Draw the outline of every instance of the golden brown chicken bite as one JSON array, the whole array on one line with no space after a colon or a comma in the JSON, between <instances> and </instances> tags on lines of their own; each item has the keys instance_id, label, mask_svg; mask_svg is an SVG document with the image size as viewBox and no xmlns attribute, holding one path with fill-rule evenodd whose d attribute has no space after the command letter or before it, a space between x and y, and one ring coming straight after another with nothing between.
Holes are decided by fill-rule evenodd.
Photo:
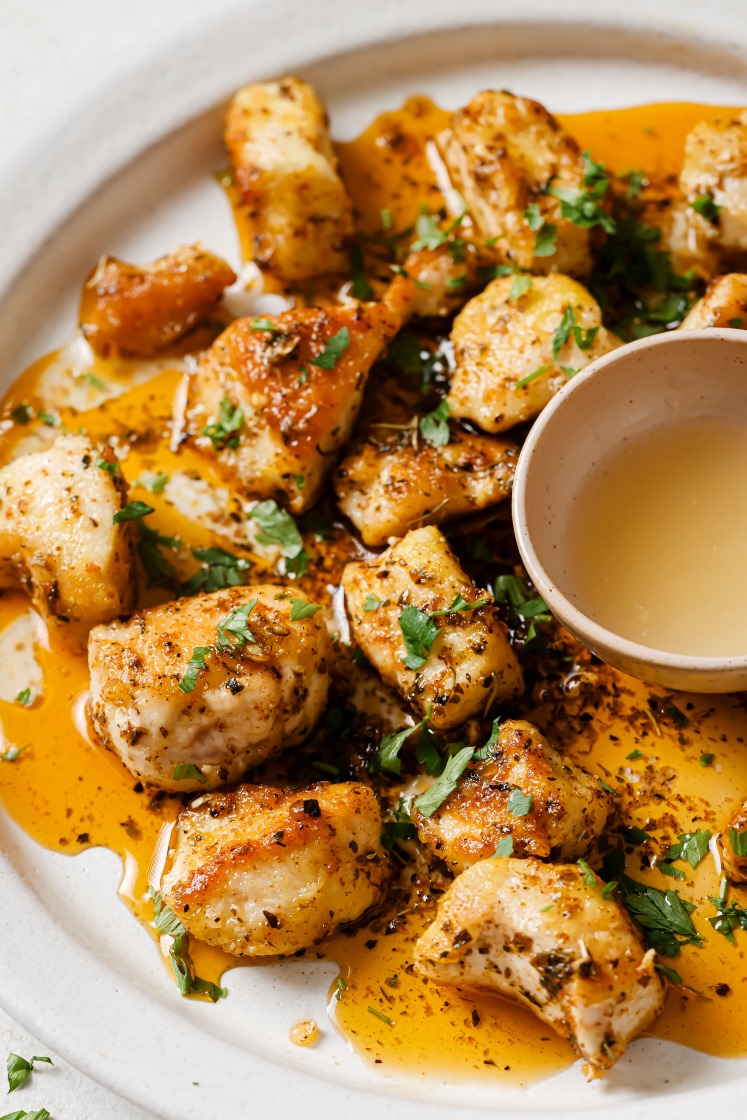
<instances>
[{"instance_id":1,"label":"golden brown chicken bite","mask_svg":"<svg viewBox=\"0 0 747 1120\"><path fill-rule=\"evenodd\" d=\"M334 485L339 505L359 531L365 544L374 546L384 544L392 537L401 537L418 525L438 524L488 507L505 499L510 493L519 449L517 445L451 427L448 444L439 447L413 434L415 430L399 432L392 438L377 441L379 430L373 427L367 441L360 444L341 462L334 476Z\"/></svg>"},{"instance_id":2,"label":"golden brown chicken bite","mask_svg":"<svg viewBox=\"0 0 747 1120\"><path fill-rule=\"evenodd\" d=\"M747 883L747 802L732 815L732 816L723 832L718 837L718 848L721 856L724 872L730 881L735 884L742 884Z\"/></svg>"},{"instance_id":3,"label":"golden brown chicken bite","mask_svg":"<svg viewBox=\"0 0 747 1120\"><path fill-rule=\"evenodd\" d=\"M553 865L534 860L493 858L480 861L458 876L439 904L435 920L415 945L416 968L435 983L508 996L529 1007L572 1045L585 1062L587 1077L597 1077L616 1063L629 1043L662 1011L664 988L654 967L654 950L646 950L624 907L613 897L601 895L602 882L587 885L587 873L577 865Z\"/></svg>"},{"instance_id":4,"label":"golden brown chicken bite","mask_svg":"<svg viewBox=\"0 0 747 1120\"><path fill-rule=\"evenodd\" d=\"M499 432L536 416L571 375L623 343L603 326L600 306L583 286L567 276L532 277L530 288L513 300L511 277L494 279L482 293L470 300L454 321L451 337L454 347L455 369L448 396L453 416L471 420L488 432Z\"/></svg>"},{"instance_id":5,"label":"golden brown chicken bite","mask_svg":"<svg viewBox=\"0 0 747 1120\"><path fill-rule=\"evenodd\" d=\"M387 856L381 845L381 814L372 789L352 783L320 784L294 791L245 784L230 792L202 795L185 808L177 820L162 888L163 896L192 935L237 956L259 956L292 953L309 946L341 926L355 921L381 900L389 872Z\"/></svg>"},{"instance_id":6,"label":"golden brown chicken bite","mask_svg":"<svg viewBox=\"0 0 747 1120\"><path fill-rule=\"evenodd\" d=\"M452 115L449 126L436 140L454 187L460 192L484 242L491 246L496 258L536 272L564 272L584 278L591 270L590 231L561 216L561 201L546 188L584 191L585 164L575 141L540 103L502 91L487 90L478 94L469 104Z\"/></svg>"},{"instance_id":7,"label":"golden brown chicken bite","mask_svg":"<svg viewBox=\"0 0 747 1120\"><path fill-rule=\"evenodd\" d=\"M139 266L104 256L84 284L78 317L82 333L98 355L105 357L119 354L147 358L207 320L215 310L226 288L236 281L236 275L227 263L198 245L184 246L148 265Z\"/></svg>"},{"instance_id":8,"label":"golden brown chicken bite","mask_svg":"<svg viewBox=\"0 0 747 1120\"><path fill-rule=\"evenodd\" d=\"M501 724L499 736L483 761L476 762L459 780L454 791L429 818L414 807L412 815L420 840L456 872L494 854L499 841L509 837L515 857L531 856L568 861L580 858L600 835L610 809L611 799L591 774L560 755L533 724L512 719Z\"/></svg>"},{"instance_id":9,"label":"golden brown chicken bite","mask_svg":"<svg viewBox=\"0 0 747 1120\"><path fill-rule=\"evenodd\" d=\"M186 429L195 444L216 456L236 487L252 497L267 498L285 494L292 512L301 512L313 506L341 445L348 439L360 409L368 372L398 325L380 304L338 306L324 310L311 308L234 321L203 356L187 383Z\"/></svg>"},{"instance_id":10,"label":"golden brown chicken bite","mask_svg":"<svg viewBox=\"0 0 747 1120\"><path fill-rule=\"evenodd\" d=\"M424 716L428 715L431 728L444 731L458 726L475 714L484 714L497 701L508 701L522 690L522 673L490 594L477 589L461 567L441 532L432 526L413 531L374 560L347 564L342 580L353 637L378 673ZM438 629L430 645L411 640L411 650L405 645L405 631L414 634L432 612L439 612L431 621ZM458 610L448 608L461 602Z\"/></svg>"},{"instance_id":11,"label":"golden brown chicken bite","mask_svg":"<svg viewBox=\"0 0 747 1120\"><path fill-rule=\"evenodd\" d=\"M235 178L247 208L247 215L254 239L253 259L260 267L267 268L286 283L300 282L321 274L347 271L349 243L353 231L352 206L340 174L338 162L329 134L326 110L311 86L297 78L288 77L281 80L247 85L233 97L226 116L225 141Z\"/></svg>"},{"instance_id":12,"label":"golden brown chicken bite","mask_svg":"<svg viewBox=\"0 0 747 1120\"><path fill-rule=\"evenodd\" d=\"M90 628L131 611L135 594L133 538L132 522L114 523L113 518L127 502L126 485L119 471L98 466L102 461L112 466L116 461L84 435L60 436L49 449L16 458L0 470L0 588L20 587L28 591L35 608L58 637L84 648Z\"/></svg>"},{"instance_id":13,"label":"golden brown chicken bite","mask_svg":"<svg viewBox=\"0 0 747 1120\"><path fill-rule=\"evenodd\" d=\"M740 254L747 252L747 110L735 117L705 120L696 125L686 139L684 160L679 181L680 188L689 208L692 225L699 231L707 243L716 245L721 252Z\"/></svg>"},{"instance_id":14,"label":"golden brown chicken bite","mask_svg":"<svg viewBox=\"0 0 747 1120\"><path fill-rule=\"evenodd\" d=\"M726 327L747 328L747 274L731 273L714 279L708 286L702 298L695 303L680 325L679 329L698 329L716 327Z\"/></svg>"},{"instance_id":15,"label":"golden brown chicken bite","mask_svg":"<svg viewBox=\"0 0 747 1120\"><path fill-rule=\"evenodd\" d=\"M114 751L136 777L167 789L196 790L237 780L250 768L301 742L312 730L326 706L331 642L321 611L294 621L292 598L306 602L299 590L265 583L252 587L234 587L157 606L137 613L127 622L94 629L89 640L90 695L89 714L93 734L102 745Z\"/></svg>"}]
</instances>

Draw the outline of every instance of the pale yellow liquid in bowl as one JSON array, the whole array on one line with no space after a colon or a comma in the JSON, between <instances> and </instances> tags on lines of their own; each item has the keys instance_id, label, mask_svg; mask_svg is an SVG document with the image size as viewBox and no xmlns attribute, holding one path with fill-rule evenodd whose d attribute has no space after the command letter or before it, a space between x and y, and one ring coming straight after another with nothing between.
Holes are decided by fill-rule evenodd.
<instances>
[{"instance_id":1,"label":"pale yellow liquid in bowl","mask_svg":"<svg viewBox=\"0 0 747 1120\"><path fill-rule=\"evenodd\" d=\"M616 634L655 649L674 653L719 657L747 655L747 423L695 419L647 431L618 447L599 463L578 494L568 525L570 566L578 606L595 621Z\"/></svg>"}]
</instances>

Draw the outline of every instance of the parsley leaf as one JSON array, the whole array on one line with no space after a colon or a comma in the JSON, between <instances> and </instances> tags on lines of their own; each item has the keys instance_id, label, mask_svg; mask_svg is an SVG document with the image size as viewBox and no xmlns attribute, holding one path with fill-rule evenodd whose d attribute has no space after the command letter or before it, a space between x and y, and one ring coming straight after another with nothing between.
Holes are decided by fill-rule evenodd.
<instances>
[{"instance_id":1,"label":"parsley leaf","mask_svg":"<svg viewBox=\"0 0 747 1120\"><path fill-rule=\"evenodd\" d=\"M421 392L426 393L436 374L445 368L445 356L438 351L432 352L421 344L420 340L413 332L401 331L389 346L386 355L386 361L409 376L419 377Z\"/></svg>"},{"instance_id":2,"label":"parsley leaf","mask_svg":"<svg viewBox=\"0 0 747 1120\"><path fill-rule=\"evenodd\" d=\"M354 243L351 248L350 253L350 265L352 280L352 291L354 298L362 301L369 300L373 297L374 293L366 277L364 269L363 253L360 244Z\"/></svg>"},{"instance_id":3,"label":"parsley leaf","mask_svg":"<svg viewBox=\"0 0 747 1120\"><path fill-rule=\"evenodd\" d=\"M465 612L479 609L484 606L488 605L489 600L479 600L471 604L466 601L460 593L457 594L448 608L433 611L428 614L431 619L438 617L446 616L451 613Z\"/></svg>"},{"instance_id":4,"label":"parsley leaf","mask_svg":"<svg viewBox=\"0 0 747 1120\"><path fill-rule=\"evenodd\" d=\"M364 601L363 610L369 612L376 610L383 605L385 605L388 600L380 600L374 593L369 593Z\"/></svg>"},{"instance_id":5,"label":"parsley leaf","mask_svg":"<svg viewBox=\"0 0 747 1120\"><path fill-rule=\"evenodd\" d=\"M214 449L218 451L226 449L236 449L239 445L239 437L238 433L243 424L244 418L243 410L239 407L234 406L229 397L225 395L221 400L217 419L208 423L201 433L208 437Z\"/></svg>"},{"instance_id":6,"label":"parsley leaf","mask_svg":"<svg viewBox=\"0 0 747 1120\"><path fill-rule=\"evenodd\" d=\"M407 727L395 733L389 734L382 739L376 754L376 766L379 770L399 775L401 771L401 760L399 756L401 750L408 737L425 726L427 722L427 717L411 727Z\"/></svg>"},{"instance_id":7,"label":"parsley leaf","mask_svg":"<svg viewBox=\"0 0 747 1120\"><path fill-rule=\"evenodd\" d=\"M35 700L30 688L27 687L18 693L15 699L17 703L19 703L25 707L30 707Z\"/></svg>"},{"instance_id":8,"label":"parsley leaf","mask_svg":"<svg viewBox=\"0 0 747 1120\"><path fill-rule=\"evenodd\" d=\"M507 835L500 838L496 845L496 849L493 858L510 858L513 854L513 839L511 835Z\"/></svg>"},{"instance_id":9,"label":"parsley leaf","mask_svg":"<svg viewBox=\"0 0 747 1120\"><path fill-rule=\"evenodd\" d=\"M285 510L280 508L274 500L270 499L260 503L251 510L249 517L259 525L260 530L256 538L258 545L275 545L279 547L283 556L290 562L285 567L299 575L305 573L308 556L303 549L303 542L299 529L290 514Z\"/></svg>"},{"instance_id":10,"label":"parsley leaf","mask_svg":"<svg viewBox=\"0 0 747 1120\"><path fill-rule=\"evenodd\" d=\"M532 277L527 275L516 274L513 279L509 296L509 300L513 302L517 301L524 294L532 288Z\"/></svg>"},{"instance_id":11,"label":"parsley leaf","mask_svg":"<svg viewBox=\"0 0 747 1120\"><path fill-rule=\"evenodd\" d=\"M177 575L173 566L161 552L161 548L178 549L182 543L180 539L166 536L140 522L138 526L139 537L137 548L139 557L147 576L150 585L156 585L167 583Z\"/></svg>"},{"instance_id":12,"label":"parsley leaf","mask_svg":"<svg viewBox=\"0 0 747 1120\"><path fill-rule=\"evenodd\" d=\"M154 512L154 507L140 501L136 500L130 502L122 509L117 511L113 516L112 523L117 524L142 518Z\"/></svg>"},{"instance_id":13,"label":"parsley leaf","mask_svg":"<svg viewBox=\"0 0 747 1120\"><path fill-rule=\"evenodd\" d=\"M728 885L727 878L723 877L720 884L720 893L718 897L708 896L708 900L713 904L717 911L715 916L707 919L716 931L722 934L731 944L735 944L734 931L737 927L747 931L747 910L738 907L736 903L726 903Z\"/></svg>"},{"instance_id":14,"label":"parsley leaf","mask_svg":"<svg viewBox=\"0 0 747 1120\"><path fill-rule=\"evenodd\" d=\"M598 882L596 877L589 865L584 859L578 859L577 863L582 872L584 885L591 889L596 890L598 886Z\"/></svg>"},{"instance_id":15,"label":"parsley leaf","mask_svg":"<svg viewBox=\"0 0 747 1120\"><path fill-rule=\"evenodd\" d=\"M527 815L530 811L533 799L532 794L524 795L522 791L518 788L513 788L507 802L507 808L512 815L519 817Z\"/></svg>"},{"instance_id":16,"label":"parsley leaf","mask_svg":"<svg viewBox=\"0 0 747 1120\"><path fill-rule=\"evenodd\" d=\"M403 610L399 620L401 630L407 655L403 660L404 665L409 669L418 670L425 664L439 629L428 615L409 603Z\"/></svg>"},{"instance_id":17,"label":"parsley leaf","mask_svg":"<svg viewBox=\"0 0 747 1120\"><path fill-rule=\"evenodd\" d=\"M542 258L554 255L556 251L557 231L557 226L554 224L545 224L537 233L535 239L534 256Z\"/></svg>"},{"instance_id":18,"label":"parsley leaf","mask_svg":"<svg viewBox=\"0 0 747 1120\"><path fill-rule=\"evenodd\" d=\"M321 353L315 358L310 359L310 364L314 365L325 370L330 370L334 368L344 351L350 344L350 335L347 327L343 326L336 334L329 339Z\"/></svg>"},{"instance_id":19,"label":"parsley leaf","mask_svg":"<svg viewBox=\"0 0 747 1120\"><path fill-rule=\"evenodd\" d=\"M553 360L557 361L560 351L568 341L573 327L575 323L575 313L573 308L568 304L564 311L559 324L554 333L552 339L552 352Z\"/></svg>"},{"instance_id":20,"label":"parsley leaf","mask_svg":"<svg viewBox=\"0 0 747 1120\"><path fill-rule=\"evenodd\" d=\"M242 648L248 642L256 643L255 637L248 629L248 617L259 600L255 598L246 603L236 606L231 611L218 625L217 648L221 650L229 650L233 648Z\"/></svg>"},{"instance_id":21,"label":"parsley leaf","mask_svg":"<svg viewBox=\"0 0 747 1120\"><path fill-rule=\"evenodd\" d=\"M415 806L423 816L430 817L443 803L455 789L459 778L473 757L473 749L470 745L461 749L448 760L441 775L430 788L413 802Z\"/></svg>"},{"instance_id":22,"label":"parsley leaf","mask_svg":"<svg viewBox=\"0 0 747 1120\"><path fill-rule=\"evenodd\" d=\"M45 1056L35 1056L28 1060L14 1053L10 1053L7 1059L8 1093L12 1092L25 1082L30 1075L35 1063L55 1064L50 1058Z\"/></svg>"},{"instance_id":23,"label":"parsley leaf","mask_svg":"<svg viewBox=\"0 0 747 1120\"><path fill-rule=\"evenodd\" d=\"M308 617L313 617L322 607L298 598L291 598L291 609L290 620L295 621L304 619Z\"/></svg>"},{"instance_id":24,"label":"parsley leaf","mask_svg":"<svg viewBox=\"0 0 747 1120\"><path fill-rule=\"evenodd\" d=\"M280 329L269 317L253 317L250 322L250 329L253 331L272 333L276 333L280 331Z\"/></svg>"},{"instance_id":25,"label":"parsley leaf","mask_svg":"<svg viewBox=\"0 0 747 1120\"><path fill-rule=\"evenodd\" d=\"M20 748L11 746L4 752L0 752L0 761L13 762L17 760L24 751L28 749L28 745Z\"/></svg>"},{"instance_id":26,"label":"parsley leaf","mask_svg":"<svg viewBox=\"0 0 747 1120\"><path fill-rule=\"evenodd\" d=\"M169 480L169 475L163 472L153 473L146 472L133 485L141 486L155 494L161 494Z\"/></svg>"},{"instance_id":27,"label":"parsley leaf","mask_svg":"<svg viewBox=\"0 0 747 1120\"><path fill-rule=\"evenodd\" d=\"M707 855L712 834L710 830L699 830L694 833L685 833L678 836L678 843L669 846L663 857L668 864L677 859L683 859L690 864L691 868L695 869L701 861Z\"/></svg>"},{"instance_id":28,"label":"parsley leaf","mask_svg":"<svg viewBox=\"0 0 747 1120\"><path fill-rule=\"evenodd\" d=\"M723 207L715 203L713 196L709 193L705 193L690 203L692 209L703 217L712 224L718 220L718 213Z\"/></svg>"},{"instance_id":29,"label":"parsley leaf","mask_svg":"<svg viewBox=\"0 0 747 1120\"><path fill-rule=\"evenodd\" d=\"M634 922L645 934L651 946L664 956L676 957L682 944L702 945L703 940L693 924L690 914L695 905L684 900L672 889L664 891L650 885L641 883L622 873L619 877L619 885L623 901Z\"/></svg>"},{"instance_id":30,"label":"parsley leaf","mask_svg":"<svg viewBox=\"0 0 747 1120\"><path fill-rule=\"evenodd\" d=\"M405 807L403 799L400 795L398 806L392 810L393 820L383 822L382 845L391 852L399 840L407 840L416 839L417 831Z\"/></svg>"},{"instance_id":31,"label":"parsley leaf","mask_svg":"<svg viewBox=\"0 0 747 1120\"><path fill-rule=\"evenodd\" d=\"M492 748L499 742L501 727L501 718L497 717L493 722L490 735L483 747L475 751L473 756L475 761L483 761L492 756Z\"/></svg>"},{"instance_id":32,"label":"parsley leaf","mask_svg":"<svg viewBox=\"0 0 747 1120\"><path fill-rule=\"evenodd\" d=\"M186 670L178 684L179 689L185 693L191 693L195 689L199 673L206 670L205 658L211 651L211 647L194 647L191 658Z\"/></svg>"},{"instance_id":33,"label":"parsley leaf","mask_svg":"<svg viewBox=\"0 0 747 1120\"><path fill-rule=\"evenodd\" d=\"M552 366L545 365L538 368L515 383L515 388L522 388L537 378L548 372L552 369Z\"/></svg>"},{"instance_id":34,"label":"parsley leaf","mask_svg":"<svg viewBox=\"0 0 747 1120\"><path fill-rule=\"evenodd\" d=\"M435 446L444 446L448 444L450 435L448 421L451 410L448 400L444 398L434 410L420 419L419 424L419 432L425 440Z\"/></svg>"},{"instance_id":35,"label":"parsley leaf","mask_svg":"<svg viewBox=\"0 0 747 1120\"><path fill-rule=\"evenodd\" d=\"M187 581L178 588L178 596L191 596L203 591L208 593L230 586L238 586L245 583L245 574L253 564L249 559L238 557L221 548L193 549L193 555L203 566Z\"/></svg>"},{"instance_id":36,"label":"parsley leaf","mask_svg":"<svg viewBox=\"0 0 747 1120\"><path fill-rule=\"evenodd\" d=\"M200 768L193 764L181 763L175 766L173 774L173 779L177 781L184 780L196 780L208 787L212 788L210 783L202 772Z\"/></svg>"},{"instance_id":37,"label":"parsley leaf","mask_svg":"<svg viewBox=\"0 0 747 1120\"><path fill-rule=\"evenodd\" d=\"M744 858L747 854L747 831L740 831L731 826L729 829L729 837L732 849L735 855L739 858Z\"/></svg>"},{"instance_id":38,"label":"parsley leaf","mask_svg":"<svg viewBox=\"0 0 747 1120\"><path fill-rule=\"evenodd\" d=\"M700 765L704 767L710 766L713 763L715 756L713 753L705 752L700 755Z\"/></svg>"},{"instance_id":39,"label":"parsley leaf","mask_svg":"<svg viewBox=\"0 0 747 1120\"><path fill-rule=\"evenodd\" d=\"M548 193L559 199L561 204L561 217L581 228L589 228L600 226L608 233L614 233L616 229L616 222L604 209L601 204L609 185L609 178L604 164L595 162L587 150L583 155L585 164L584 189L550 187Z\"/></svg>"},{"instance_id":40,"label":"parsley leaf","mask_svg":"<svg viewBox=\"0 0 747 1120\"><path fill-rule=\"evenodd\" d=\"M155 927L160 936L173 937L173 943L169 951L169 958L181 995L186 996L193 992L207 996L214 1002L227 996L227 990L209 981L204 980L194 975L189 957L188 948L189 934L172 909L165 904L160 893L150 890L153 900L154 921Z\"/></svg>"}]
</instances>

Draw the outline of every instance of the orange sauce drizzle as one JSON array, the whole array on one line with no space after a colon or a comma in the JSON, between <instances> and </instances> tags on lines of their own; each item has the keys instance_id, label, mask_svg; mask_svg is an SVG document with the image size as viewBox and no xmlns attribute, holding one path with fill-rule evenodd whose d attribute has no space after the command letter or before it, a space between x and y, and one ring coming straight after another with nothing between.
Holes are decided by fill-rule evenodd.
<instances>
[{"instance_id":1,"label":"orange sauce drizzle","mask_svg":"<svg viewBox=\"0 0 747 1120\"><path fill-rule=\"evenodd\" d=\"M351 934L337 934L308 954L336 961L347 988L331 987L330 1016L358 1053L388 1068L526 1083L559 1070L574 1060L569 1047L530 1013L507 1002L440 989L417 976L411 966L412 944L432 912L426 909L381 919ZM717 832L747 793L747 715L740 697L676 697L690 719L683 729L651 716L647 698L654 690L605 668L588 670L588 693L568 682L567 711L538 710L538 720L573 759L600 775L618 792L622 819L673 841L678 833L707 827ZM88 743L74 717L88 684L85 657L59 648L36 648L44 680L43 691L30 708L0 700L3 746L28 747L16 762L0 762L0 799L6 812L43 846L72 855L90 846L106 846L121 856L125 869L121 897L146 925L153 913L146 893L154 850L162 830L175 820L182 800L141 788L115 759ZM665 1011L649 1033L723 1056L745 1056L744 1023L747 1018L747 969L743 958L747 934L738 931L733 947L705 920L714 913L704 896L718 893L718 876L710 855L678 882L639 865L640 847L629 860L629 873L662 889L675 885L683 897L699 903L693 919L705 942L703 948L687 947L673 963L691 989L671 990ZM412 225L423 202L435 209L443 202L429 158L428 142L449 116L426 98L411 98L400 111L381 114L356 141L338 146L341 165L356 208L360 229L372 235L381 229L381 210L389 209L395 231ZM145 471L192 471L213 484L223 484L206 459L188 449L170 450L170 421L181 372L175 368L86 413L60 409L60 424L106 438L116 432L129 448L122 469L131 483ZM685 134L700 120L724 110L689 104L665 104L560 117L582 146L619 172L635 166L667 176L679 169ZM161 495L143 495L157 510L148 523L192 548L221 542L202 525L179 514ZM4 413L21 401L45 407L37 386L51 359L41 359L17 380L3 400ZM237 961L192 939L191 951L197 974L216 981ZM29 608L20 592L0 596L0 632ZM29 428L17 425L0 436L0 462L6 462ZM104 380L120 376L110 363L98 362L91 371ZM745 906L747 893L733 889L729 896ZM704 751L716 755L712 766L700 765ZM591 711L588 722L574 723L567 715L582 716ZM372 1006L392 1023L370 1014Z\"/></svg>"}]
</instances>

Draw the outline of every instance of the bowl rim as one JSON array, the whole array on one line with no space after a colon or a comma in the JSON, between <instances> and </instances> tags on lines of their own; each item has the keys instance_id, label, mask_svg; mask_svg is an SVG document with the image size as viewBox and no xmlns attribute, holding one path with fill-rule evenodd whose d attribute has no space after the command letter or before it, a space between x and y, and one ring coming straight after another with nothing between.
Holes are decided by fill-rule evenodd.
<instances>
[{"instance_id":1,"label":"bowl rim","mask_svg":"<svg viewBox=\"0 0 747 1120\"><path fill-rule=\"evenodd\" d=\"M658 669L706 673L747 671L747 654L726 657L677 654L625 638L590 618L572 602L549 577L537 553L530 533L527 512L527 479L536 449L548 428L562 410L572 406L575 396L591 381L605 370L641 351L661 347L674 347L699 342L725 342L743 346L747 351L747 330L740 328L714 328L674 330L632 341L598 358L569 380L544 408L532 426L519 455L512 491L512 519L520 555L533 584L561 623L576 633L584 644L612 650L627 661L647 664Z\"/></svg>"}]
</instances>

